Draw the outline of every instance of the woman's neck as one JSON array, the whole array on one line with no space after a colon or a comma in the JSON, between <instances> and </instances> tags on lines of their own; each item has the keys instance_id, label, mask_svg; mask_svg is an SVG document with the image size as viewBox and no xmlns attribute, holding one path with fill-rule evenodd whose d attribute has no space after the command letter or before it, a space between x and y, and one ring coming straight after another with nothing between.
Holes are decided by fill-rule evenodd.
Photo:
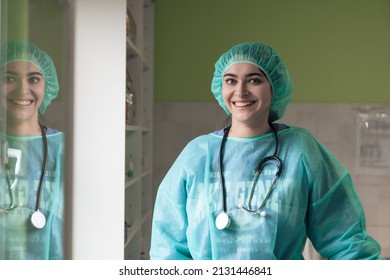
<instances>
[{"instance_id":1,"label":"woman's neck","mask_svg":"<svg viewBox=\"0 0 390 280\"><path fill-rule=\"evenodd\" d=\"M27 123L16 123L18 124L12 123L7 123L7 127L6 128L7 134L9 134L17 136L36 136L41 135L41 129L38 123L39 122L37 122L33 124Z\"/></svg>"},{"instance_id":2,"label":"woman's neck","mask_svg":"<svg viewBox=\"0 0 390 280\"><path fill-rule=\"evenodd\" d=\"M256 137L264 134L268 132L270 128L268 121L257 124L254 126L252 125L248 125L241 123L238 124L233 121L229 134L230 137L243 138L247 138Z\"/></svg>"}]
</instances>

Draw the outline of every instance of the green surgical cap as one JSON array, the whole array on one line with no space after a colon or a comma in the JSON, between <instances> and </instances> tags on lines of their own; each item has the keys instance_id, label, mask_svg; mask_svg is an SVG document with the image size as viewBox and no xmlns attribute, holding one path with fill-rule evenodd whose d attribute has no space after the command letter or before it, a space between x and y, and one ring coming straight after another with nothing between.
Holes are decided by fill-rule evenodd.
<instances>
[{"instance_id":1,"label":"green surgical cap","mask_svg":"<svg viewBox=\"0 0 390 280\"><path fill-rule=\"evenodd\" d=\"M44 77L45 81L45 96L41 105L38 111L42 114L44 113L47 107L53 99L57 97L59 89L59 85L55 66L50 56L44 51L40 49L35 45L29 42L21 41L9 41L1 46L0 68L3 68L7 64L16 61L25 61L29 62L33 64L40 69Z\"/></svg>"},{"instance_id":2,"label":"green surgical cap","mask_svg":"<svg viewBox=\"0 0 390 280\"><path fill-rule=\"evenodd\" d=\"M222 93L222 89L223 75L227 68L236 63L243 62L251 63L259 67L265 74L269 80L271 85L273 94L269 117L269 120L273 122L281 118L283 115L287 106L291 101L291 94L294 89L294 86L285 64L273 48L262 43L254 42L247 42L236 45L222 55L215 64L215 70L211 86L211 90L220 105L228 115L231 115L223 100Z\"/></svg>"}]
</instances>

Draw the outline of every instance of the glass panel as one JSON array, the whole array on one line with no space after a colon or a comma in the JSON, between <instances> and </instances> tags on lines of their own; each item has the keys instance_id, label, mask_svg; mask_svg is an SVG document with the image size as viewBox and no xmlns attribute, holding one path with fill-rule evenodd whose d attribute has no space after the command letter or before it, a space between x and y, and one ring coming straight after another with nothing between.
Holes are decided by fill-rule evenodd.
<instances>
[{"instance_id":1,"label":"glass panel","mask_svg":"<svg viewBox=\"0 0 390 280\"><path fill-rule=\"evenodd\" d=\"M0 143L1 147L0 182L0 259L64 259L63 237L64 209L64 168L65 108L67 64L65 49L67 49L66 18L66 1L41 0L37 1L19 0L1 0L0 93Z\"/></svg>"}]
</instances>

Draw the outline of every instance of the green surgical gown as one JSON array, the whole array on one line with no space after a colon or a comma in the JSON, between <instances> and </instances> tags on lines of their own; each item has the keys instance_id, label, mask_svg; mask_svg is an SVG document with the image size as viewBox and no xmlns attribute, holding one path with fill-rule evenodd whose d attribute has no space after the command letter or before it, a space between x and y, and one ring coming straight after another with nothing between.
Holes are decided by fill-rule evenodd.
<instances>
[{"instance_id":1,"label":"green surgical gown","mask_svg":"<svg viewBox=\"0 0 390 280\"><path fill-rule=\"evenodd\" d=\"M13 188L13 192L16 208L7 212L0 212L0 259L63 259L63 246L62 242L63 238L63 133L54 131L55 132L47 135L48 149L48 159L40 201L39 208L46 218L46 225L41 229L36 228L30 223L30 218L35 209L38 188L40 176L42 172L43 152L42 136L20 137L16 137L8 135L3 135L8 141L11 148L21 149L22 153L21 166L18 184ZM0 209L6 209L10 204L10 197L5 178L4 167L0 166ZM12 185L15 161L10 157L10 163L11 183Z\"/></svg>"},{"instance_id":2,"label":"green surgical gown","mask_svg":"<svg viewBox=\"0 0 390 280\"><path fill-rule=\"evenodd\" d=\"M247 207L256 168L261 159L272 154L275 148L275 138L272 132L253 138L228 138L224 150L223 167L226 189L226 202L227 212L231 218L230 226L223 230L218 230L215 225L216 216L222 211L222 200L219 167L219 149L222 138L221 133L213 133L196 138L185 147L164 178L158 190L153 217L152 237L150 255L150 259L196 259L200 260L219 259L303 259L302 253L308 237L324 259L380 259L380 245L366 233L364 213L361 202L355 190L349 172L310 133L303 129L278 124L279 146L278 157L282 160L283 170L274 190L265 205L266 216L254 215L238 207L241 202ZM250 206L253 210L260 206L275 176L276 166L271 163L266 165L255 186L255 192Z\"/></svg>"}]
</instances>

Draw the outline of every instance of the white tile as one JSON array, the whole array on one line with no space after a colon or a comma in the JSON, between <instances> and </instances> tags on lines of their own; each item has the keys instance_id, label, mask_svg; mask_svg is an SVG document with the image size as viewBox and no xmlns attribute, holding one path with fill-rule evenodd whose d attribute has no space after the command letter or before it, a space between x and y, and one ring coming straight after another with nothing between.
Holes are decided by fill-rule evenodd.
<instances>
[{"instance_id":1,"label":"white tile","mask_svg":"<svg viewBox=\"0 0 390 280\"><path fill-rule=\"evenodd\" d=\"M320 142L327 143L338 143L339 133L338 124L319 119L318 124L318 139Z\"/></svg>"},{"instance_id":2,"label":"white tile","mask_svg":"<svg viewBox=\"0 0 390 280\"><path fill-rule=\"evenodd\" d=\"M369 235L370 235L376 240L377 240L380 245L382 249L381 254L381 256L387 259L390 259L390 227L383 227L379 226L377 227L367 227L367 231Z\"/></svg>"},{"instance_id":3,"label":"white tile","mask_svg":"<svg viewBox=\"0 0 390 280\"><path fill-rule=\"evenodd\" d=\"M390 227L390 194L388 186L383 186L367 185L363 187L359 186L358 193L362 201L366 216L367 225L374 226L385 226Z\"/></svg>"}]
</instances>

